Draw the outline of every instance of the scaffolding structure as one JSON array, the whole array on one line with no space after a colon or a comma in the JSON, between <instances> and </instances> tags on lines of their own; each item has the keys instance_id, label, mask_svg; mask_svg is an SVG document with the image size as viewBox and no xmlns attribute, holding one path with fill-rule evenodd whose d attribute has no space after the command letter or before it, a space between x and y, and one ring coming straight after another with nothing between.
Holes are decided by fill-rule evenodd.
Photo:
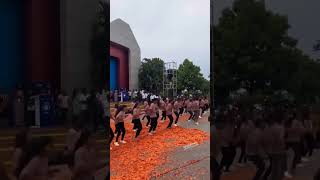
<instances>
[{"instance_id":1,"label":"scaffolding structure","mask_svg":"<svg viewBox=\"0 0 320 180\"><path fill-rule=\"evenodd\" d=\"M177 96L177 63L172 61L173 62L168 62L164 63L163 78L163 95L164 97L168 97L172 98Z\"/></svg>"}]
</instances>

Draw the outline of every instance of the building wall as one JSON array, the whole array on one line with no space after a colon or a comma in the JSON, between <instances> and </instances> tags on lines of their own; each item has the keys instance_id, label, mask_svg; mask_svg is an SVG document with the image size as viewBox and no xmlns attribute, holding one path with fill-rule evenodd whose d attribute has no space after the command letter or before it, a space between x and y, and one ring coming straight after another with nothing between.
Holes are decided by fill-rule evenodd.
<instances>
[{"instance_id":1,"label":"building wall","mask_svg":"<svg viewBox=\"0 0 320 180\"><path fill-rule=\"evenodd\" d=\"M61 14L60 22L61 28L61 84L62 88L66 90L70 93L73 88L92 88L92 69L91 65L93 60L90 51L90 42L92 38L93 28L93 24L97 15L99 4L99 0L60 0Z\"/></svg>"},{"instance_id":2,"label":"building wall","mask_svg":"<svg viewBox=\"0 0 320 180\"><path fill-rule=\"evenodd\" d=\"M60 38L59 19L60 15L59 8L59 1L55 0L27 0L27 18L26 22L27 26L27 39L26 49L27 55L26 59L27 63L26 67L28 79L28 82L32 82L41 81L49 82L53 87L60 88Z\"/></svg>"},{"instance_id":3,"label":"building wall","mask_svg":"<svg viewBox=\"0 0 320 180\"><path fill-rule=\"evenodd\" d=\"M113 43L110 43L110 56L117 58L118 62L118 84L119 88L123 88L128 89L129 87L129 75L128 56L128 49L125 48L120 46Z\"/></svg>"},{"instance_id":4,"label":"building wall","mask_svg":"<svg viewBox=\"0 0 320 180\"><path fill-rule=\"evenodd\" d=\"M0 7L0 69L0 94L6 94L10 92L15 88L18 83L22 83L24 75L23 69L24 51L24 42L23 37L25 36L24 31L25 28L22 22L24 21L24 4L20 1L6 0L2 0Z\"/></svg>"},{"instance_id":5,"label":"building wall","mask_svg":"<svg viewBox=\"0 0 320 180\"><path fill-rule=\"evenodd\" d=\"M139 68L141 64L141 57L140 48L129 25L125 22L120 19L115 19L117 20L112 21L110 25L110 41L114 42L129 49L129 89L138 89L139 84L138 79Z\"/></svg>"}]
</instances>

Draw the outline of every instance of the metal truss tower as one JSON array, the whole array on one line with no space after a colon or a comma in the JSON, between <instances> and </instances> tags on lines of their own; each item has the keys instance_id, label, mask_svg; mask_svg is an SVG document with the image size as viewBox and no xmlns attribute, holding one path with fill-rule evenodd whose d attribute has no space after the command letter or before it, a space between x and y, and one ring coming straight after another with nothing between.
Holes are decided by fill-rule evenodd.
<instances>
[{"instance_id":1,"label":"metal truss tower","mask_svg":"<svg viewBox=\"0 0 320 180\"><path fill-rule=\"evenodd\" d=\"M177 96L177 63L172 61L173 62L168 62L164 63L163 76L163 95L164 97L168 97L172 98Z\"/></svg>"}]
</instances>

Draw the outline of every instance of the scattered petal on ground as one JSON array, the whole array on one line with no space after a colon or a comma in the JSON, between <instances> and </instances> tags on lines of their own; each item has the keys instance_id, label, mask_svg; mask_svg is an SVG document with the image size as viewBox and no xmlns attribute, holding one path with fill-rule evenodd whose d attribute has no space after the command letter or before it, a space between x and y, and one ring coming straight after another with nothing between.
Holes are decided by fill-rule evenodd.
<instances>
[{"instance_id":1,"label":"scattered petal on ground","mask_svg":"<svg viewBox=\"0 0 320 180\"><path fill-rule=\"evenodd\" d=\"M209 135L205 132L195 129L186 129L179 127L174 127L171 129L166 129L166 127L169 122L167 119L163 124L159 121L156 134L149 136L147 130L145 127L145 123L143 123L143 129L140 135L140 139L136 142L132 142L132 137L136 134L132 130L131 117L128 117L125 123L126 131L126 138L127 144L120 144L119 148L111 144L112 149L110 155L111 180L139 180L150 179L151 177L155 177L161 172L154 173L153 170L158 166L164 163L167 163L167 157L168 153L180 147L193 143L201 143L209 139ZM182 116L180 121L185 121L188 116ZM114 125L112 125L112 126L114 130Z\"/></svg>"}]
</instances>

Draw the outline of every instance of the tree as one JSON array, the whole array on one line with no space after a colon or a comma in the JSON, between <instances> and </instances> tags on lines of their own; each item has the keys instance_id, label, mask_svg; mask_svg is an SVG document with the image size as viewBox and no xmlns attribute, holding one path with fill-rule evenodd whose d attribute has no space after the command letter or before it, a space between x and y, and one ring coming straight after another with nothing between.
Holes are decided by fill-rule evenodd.
<instances>
[{"instance_id":1,"label":"tree","mask_svg":"<svg viewBox=\"0 0 320 180\"><path fill-rule=\"evenodd\" d=\"M320 40L317 40L316 44L313 46L314 51L320 51Z\"/></svg>"},{"instance_id":2,"label":"tree","mask_svg":"<svg viewBox=\"0 0 320 180\"><path fill-rule=\"evenodd\" d=\"M235 0L232 7L224 10L218 24L214 28L214 42L215 52L214 56L215 94L216 102L220 97L220 102L227 98L230 92L242 87L245 81L251 95L257 92L260 92L266 89L266 82L271 82L268 87L270 91L284 90L288 90L297 97L301 97L301 101L309 101L320 92L318 88L319 83L316 79L319 75L319 64L306 55L296 47L298 41L288 35L289 26L287 17L276 14L266 9L263 2L252 0Z\"/></svg>"},{"instance_id":3,"label":"tree","mask_svg":"<svg viewBox=\"0 0 320 180\"><path fill-rule=\"evenodd\" d=\"M160 94L162 89L163 77L164 62L162 59L158 58L151 58L153 59L144 58L142 62L141 66L139 70L139 88L141 89L145 89L154 93Z\"/></svg>"},{"instance_id":4,"label":"tree","mask_svg":"<svg viewBox=\"0 0 320 180\"><path fill-rule=\"evenodd\" d=\"M180 92L186 89L186 90L191 91L200 90L204 93L209 93L210 85L209 81L204 78L200 71L201 71L200 67L193 64L191 60L185 59L183 63L179 66L177 73L178 79L177 86L178 92Z\"/></svg>"},{"instance_id":5,"label":"tree","mask_svg":"<svg viewBox=\"0 0 320 180\"><path fill-rule=\"evenodd\" d=\"M96 21L93 26L93 36L91 42L91 53L93 61L92 69L92 74L93 86L97 88L104 88L108 86L109 85L108 81L109 77L109 63L108 58L109 41L109 37L107 37L109 29L109 13L107 13L110 4L105 1L100 1L99 6L99 10L96 19Z\"/></svg>"}]
</instances>

